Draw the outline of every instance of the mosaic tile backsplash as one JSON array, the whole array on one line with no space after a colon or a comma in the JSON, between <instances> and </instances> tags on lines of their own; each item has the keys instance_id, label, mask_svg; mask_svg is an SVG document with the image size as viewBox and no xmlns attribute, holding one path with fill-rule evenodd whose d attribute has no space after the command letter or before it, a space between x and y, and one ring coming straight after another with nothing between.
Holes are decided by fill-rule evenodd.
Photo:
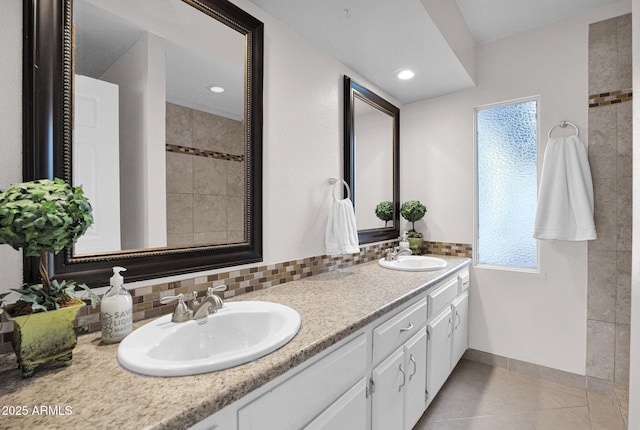
<instances>
[{"instance_id":1,"label":"mosaic tile backsplash","mask_svg":"<svg viewBox=\"0 0 640 430\"><path fill-rule=\"evenodd\" d=\"M336 256L323 255L285 262L219 273L212 275L197 277L176 282L164 283L130 290L133 300L134 311L133 320L138 321L172 313L174 304L164 305L160 303L160 299L165 296L197 291L200 297L204 297L208 288L212 286L227 285L227 290L219 294L225 299L249 292L263 289L319 274L376 260L384 255L385 250L391 246L396 246L397 242L361 246L361 253ZM472 257L472 247L468 244L424 241L423 253L453 256ZM93 309L86 305L78 314L76 325L79 329L79 333L93 332L101 330L99 307ZM4 321L0 338L0 353L11 352L12 323ZM85 328L89 331L80 331Z\"/></svg>"}]
</instances>

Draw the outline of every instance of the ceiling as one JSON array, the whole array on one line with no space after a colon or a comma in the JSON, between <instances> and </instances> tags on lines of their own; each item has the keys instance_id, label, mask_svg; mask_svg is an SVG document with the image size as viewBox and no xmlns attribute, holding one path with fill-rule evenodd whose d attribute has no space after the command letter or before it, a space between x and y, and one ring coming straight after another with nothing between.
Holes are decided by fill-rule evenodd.
<instances>
[{"instance_id":1,"label":"ceiling","mask_svg":"<svg viewBox=\"0 0 640 430\"><path fill-rule=\"evenodd\" d=\"M477 42L486 42L547 25L584 13L592 9L613 3L617 0L477 0L455 0Z\"/></svg>"},{"instance_id":2,"label":"ceiling","mask_svg":"<svg viewBox=\"0 0 640 430\"><path fill-rule=\"evenodd\" d=\"M151 28L135 22L137 16L132 9L129 16L123 17L111 13L90 3L100 3L95 0L88 1L74 0L75 53L75 73L94 78L103 78L104 73L147 32L157 35L164 39L165 57L166 98L169 102L236 120L242 120L244 116L244 37L234 30L226 28L223 24L212 21L215 25L225 29L225 44L233 55L214 45L206 52L199 49L195 44L187 45L168 35L162 34L161 30L169 31L168 28ZM154 15L159 23L170 22L183 34L187 34L193 41L199 39L190 30L180 27L182 16L178 9L172 10L159 9ZM214 94L207 89L212 85L224 86L225 90L222 94ZM187 6L188 13L199 15L193 8ZM162 15L170 14L168 18Z\"/></svg>"},{"instance_id":3,"label":"ceiling","mask_svg":"<svg viewBox=\"0 0 640 430\"><path fill-rule=\"evenodd\" d=\"M262 9L352 69L366 80L403 104L411 103L470 88L475 85L475 45L563 20L618 0L340 0L250 0ZM188 50L182 49L180 56L167 56L168 98L174 102L187 105L183 100L198 100L191 107L236 119L242 117L242 96L232 96L242 92L242 73L231 67L212 64L210 68L202 67L202 57L190 59L186 54ZM128 22L77 0L73 12L85 20L85 26L77 26L77 73L97 77L137 40L144 31ZM215 70L228 89L223 96L216 99L200 91L211 83L211 73L206 70ZM396 78L395 73L402 68L411 68L417 75L407 82ZM189 78L170 79L172 75L185 76L182 70L189 70ZM169 82L183 82L181 86L172 87ZM174 46L168 43L168 52ZM200 71L200 76L195 76L195 71Z\"/></svg>"},{"instance_id":4,"label":"ceiling","mask_svg":"<svg viewBox=\"0 0 640 430\"><path fill-rule=\"evenodd\" d=\"M467 35L472 46L505 37L563 20L618 0L459 0L453 1L423 0L334 0L328 1L306 0L250 0L295 31L310 40L322 50L332 55L370 82L404 104L426 99L473 87L475 78L475 59L469 57L463 38ZM417 75L410 81L399 81L394 73L403 68L412 68Z\"/></svg>"}]
</instances>

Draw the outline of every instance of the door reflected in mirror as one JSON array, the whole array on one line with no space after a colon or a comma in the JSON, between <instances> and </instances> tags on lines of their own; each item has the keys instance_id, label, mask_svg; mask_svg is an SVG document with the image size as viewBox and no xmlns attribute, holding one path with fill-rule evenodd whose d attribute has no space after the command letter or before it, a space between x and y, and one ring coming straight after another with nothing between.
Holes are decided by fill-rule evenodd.
<instances>
[{"instance_id":1,"label":"door reflected in mirror","mask_svg":"<svg viewBox=\"0 0 640 430\"><path fill-rule=\"evenodd\" d=\"M399 109L381 97L345 76L344 81L345 116L344 127L345 133L344 152L345 168L344 177L351 187L360 244L398 238L399 231ZM387 222L376 215L376 207L383 202L390 202L393 213Z\"/></svg>"},{"instance_id":2,"label":"door reflected in mirror","mask_svg":"<svg viewBox=\"0 0 640 430\"><path fill-rule=\"evenodd\" d=\"M73 154L73 184L82 185L94 208L94 224L75 246L75 255L108 253L125 250L203 245L214 245L246 242L246 205L245 72L246 39L244 35L176 0L163 0L160 8L157 0L118 1L74 0L73 15L75 46Z\"/></svg>"}]
</instances>

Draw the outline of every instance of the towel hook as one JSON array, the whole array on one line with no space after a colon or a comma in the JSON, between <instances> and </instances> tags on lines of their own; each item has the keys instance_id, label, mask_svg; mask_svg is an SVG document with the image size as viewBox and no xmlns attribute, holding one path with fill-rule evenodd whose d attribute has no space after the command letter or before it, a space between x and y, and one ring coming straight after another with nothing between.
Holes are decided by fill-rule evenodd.
<instances>
[{"instance_id":1,"label":"towel hook","mask_svg":"<svg viewBox=\"0 0 640 430\"><path fill-rule=\"evenodd\" d=\"M575 130L576 131L575 135L579 137L579 130L577 126L574 123L566 121L562 121L551 128L548 133L548 138L550 138L553 130L558 127L562 128L566 128L568 126L572 126Z\"/></svg>"},{"instance_id":2,"label":"towel hook","mask_svg":"<svg viewBox=\"0 0 640 430\"><path fill-rule=\"evenodd\" d=\"M335 195L336 185L341 184L343 184L347 192L347 196L346 199L350 199L351 197L351 192L350 188L348 184L345 180L341 179L330 178L329 180L331 184L334 184L333 195L333 196L335 200L339 200Z\"/></svg>"}]
</instances>

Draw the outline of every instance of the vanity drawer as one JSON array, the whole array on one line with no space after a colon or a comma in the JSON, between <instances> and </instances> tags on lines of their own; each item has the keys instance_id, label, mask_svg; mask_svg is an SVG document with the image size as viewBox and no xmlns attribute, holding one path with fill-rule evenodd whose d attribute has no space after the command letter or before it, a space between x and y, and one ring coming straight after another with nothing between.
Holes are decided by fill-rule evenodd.
<instances>
[{"instance_id":1,"label":"vanity drawer","mask_svg":"<svg viewBox=\"0 0 640 430\"><path fill-rule=\"evenodd\" d=\"M437 314L455 298L458 294L458 286L459 282L457 278L455 278L448 281L444 284L428 294L427 298L428 306L428 318L431 318Z\"/></svg>"},{"instance_id":2,"label":"vanity drawer","mask_svg":"<svg viewBox=\"0 0 640 430\"><path fill-rule=\"evenodd\" d=\"M459 287L459 294L462 294L463 292L468 290L470 282L469 271L465 271L458 275Z\"/></svg>"},{"instance_id":3,"label":"vanity drawer","mask_svg":"<svg viewBox=\"0 0 640 430\"><path fill-rule=\"evenodd\" d=\"M385 358L392 352L408 340L423 327L426 325L427 315L427 303L424 297L416 303L400 313L374 329L373 334L373 360L375 365Z\"/></svg>"}]
</instances>

